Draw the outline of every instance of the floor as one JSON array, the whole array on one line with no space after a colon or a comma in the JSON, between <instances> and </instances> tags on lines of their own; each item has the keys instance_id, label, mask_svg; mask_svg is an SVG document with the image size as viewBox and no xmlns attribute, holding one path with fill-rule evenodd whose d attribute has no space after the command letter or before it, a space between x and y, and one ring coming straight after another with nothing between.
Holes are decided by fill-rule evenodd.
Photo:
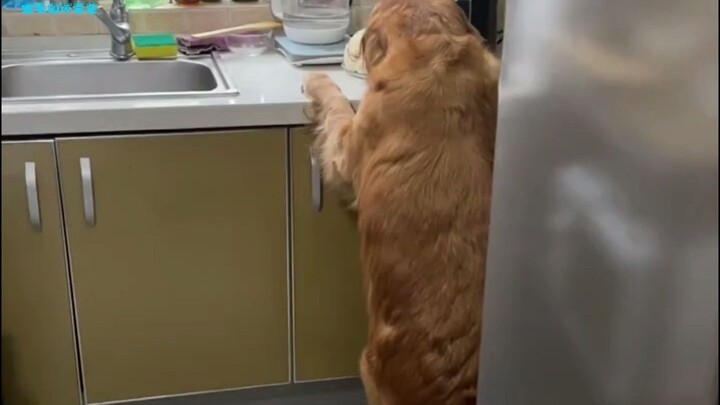
<instances>
[{"instance_id":1,"label":"floor","mask_svg":"<svg viewBox=\"0 0 720 405\"><path fill-rule=\"evenodd\" d=\"M295 384L288 386L271 387L206 394L192 395L181 397L164 398L123 403L122 405L366 405L365 399L361 382L357 379L349 379L345 380Z\"/></svg>"}]
</instances>

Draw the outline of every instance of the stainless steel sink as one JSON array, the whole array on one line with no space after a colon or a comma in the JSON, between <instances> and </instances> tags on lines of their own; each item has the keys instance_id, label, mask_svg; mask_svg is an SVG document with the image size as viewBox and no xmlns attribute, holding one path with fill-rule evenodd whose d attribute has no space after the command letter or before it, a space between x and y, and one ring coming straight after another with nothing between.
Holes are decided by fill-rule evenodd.
<instances>
[{"instance_id":1,"label":"stainless steel sink","mask_svg":"<svg viewBox=\"0 0 720 405\"><path fill-rule=\"evenodd\" d=\"M46 54L29 58L13 58L3 55L2 78L2 101L46 101L80 99L171 96L175 97L237 94L237 91L227 79L225 73L216 56L192 59L117 62L105 56L91 56L92 54L67 54L63 56Z\"/></svg>"}]
</instances>

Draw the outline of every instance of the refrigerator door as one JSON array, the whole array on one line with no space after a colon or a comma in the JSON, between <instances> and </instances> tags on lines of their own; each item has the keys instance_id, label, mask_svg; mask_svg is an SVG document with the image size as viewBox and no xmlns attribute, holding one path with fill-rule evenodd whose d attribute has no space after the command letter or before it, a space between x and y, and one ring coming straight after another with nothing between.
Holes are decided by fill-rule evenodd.
<instances>
[{"instance_id":1,"label":"refrigerator door","mask_svg":"<svg viewBox=\"0 0 720 405\"><path fill-rule=\"evenodd\" d=\"M507 0L498 130L479 385L479 405L713 405L717 403L718 353L718 2L706 0L647 0L625 1L570 0Z\"/></svg>"}]
</instances>

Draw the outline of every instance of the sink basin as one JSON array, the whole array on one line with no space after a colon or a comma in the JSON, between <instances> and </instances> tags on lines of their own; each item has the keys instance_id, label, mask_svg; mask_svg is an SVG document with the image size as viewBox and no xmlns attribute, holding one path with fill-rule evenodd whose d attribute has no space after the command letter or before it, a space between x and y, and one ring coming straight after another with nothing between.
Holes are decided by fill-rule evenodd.
<instances>
[{"instance_id":1,"label":"sink basin","mask_svg":"<svg viewBox=\"0 0 720 405\"><path fill-rule=\"evenodd\" d=\"M214 56L203 59L193 60L182 59L161 61L139 61L119 62L106 58L67 58L44 60L25 60L4 62L1 70L2 84L1 90L3 102L15 100L40 100L133 97L164 96L192 96L218 94L234 94L238 92L228 83Z\"/></svg>"}]
</instances>

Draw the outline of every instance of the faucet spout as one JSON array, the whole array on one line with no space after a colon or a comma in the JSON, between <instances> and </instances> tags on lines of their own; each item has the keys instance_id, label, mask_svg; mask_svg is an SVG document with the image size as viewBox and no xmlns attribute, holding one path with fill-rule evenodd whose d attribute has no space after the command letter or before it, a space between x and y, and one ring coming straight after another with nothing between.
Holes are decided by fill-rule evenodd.
<instances>
[{"instance_id":1,"label":"faucet spout","mask_svg":"<svg viewBox=\"0 0 720 405\"><path fill-rule=\"evenodd\" d=\"M107 28L111 36L111 47L110 54L115 60L122 61L129 60L134 54L132 49L130 28L128 14L123 0L113 0L111 10L109 14L103 7L98 7L96 16Z\"/></svg>"}]
</instances>

